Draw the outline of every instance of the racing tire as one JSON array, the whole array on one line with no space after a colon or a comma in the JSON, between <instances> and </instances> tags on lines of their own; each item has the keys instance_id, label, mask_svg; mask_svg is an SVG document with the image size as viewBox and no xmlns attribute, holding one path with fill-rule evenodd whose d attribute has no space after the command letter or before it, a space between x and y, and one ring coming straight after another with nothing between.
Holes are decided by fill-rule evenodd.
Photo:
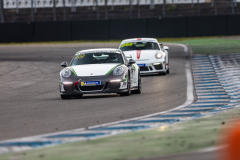
<instances>
[{"instance_id":1,"label":"racing tire","mask_svg":"<svg viewBox=\"0 0 240 160\"><path fill-rule=\"evenodd\" d=\"M170 72L169 68L168 67L167 74L171 73Z\"/></svg>"},{"instance_id":2,"label":"racing tire","mask_svg":"<svg viewBox=\"0 0 240 160\"><path fill-rule=\"evenodd\" d=\"M170 72L169 65L169 60L168 63L168 67L167 74L171 73Z\"/></svg>"},{"instance_id":3,"label":"racing tire","mask_svg":"<svg viewBox=\"0 0 240 160\"><path fill-rule=\"evenodd\" d=\"M61 98L64 99L71 99L71 96L63 95L61 95Z\"/></svg>"},{"instance_id":4,"label":"racing tire","mask_svg":"<svg viewBox=\"0 0 240 160\"><path fill-rule=\"evenodd\" d=\"M159 75L166 75L167 73L167 71L163 72L160 72Z\"/></svg>"},{"instance_id":5,"label":"racing tire","mask_svg":"<svg viewBox=\"0 0 240 160\"><path fill-rule=\"evenodd\" d=\"M165 72L160 72L159 75L166 75L167 74L167 70L163 71ZM165 70L166 68L166 63L165 65Z\"/></svg>"},{"instance_id":6,"label":"racing tire","mask_svg":"<svg viewBox=\"0 0 240 160\"><path fill-rule=\"evenodd\" d=\"M142 85L141 87L141 82L140 71L138 74L138 89L136 90L131 91L136 94L141 94L141 89Z\"/></svg>"},{"instance_id":7,"label":"racing tire","mask_svg":"<svg viewBox=\"0 0 240 160\"><path fill-rule=\"evenodd\" d=\"M128 76L128 82L127 87L128 91L123 93L120 93L120 96L129 96L131 93L131 86L130 77L130 73Z\"/></svg>"},{"instance_id":8,"label":"racing tire","mask_svg":"<svg viewBox=\"0 0 240 160\"><path fill-rule=\"evenodd\" d=\"M80 94L76 95L76 98L82 98L83 96L83 94Z\"/></svg>"}]
</instances>

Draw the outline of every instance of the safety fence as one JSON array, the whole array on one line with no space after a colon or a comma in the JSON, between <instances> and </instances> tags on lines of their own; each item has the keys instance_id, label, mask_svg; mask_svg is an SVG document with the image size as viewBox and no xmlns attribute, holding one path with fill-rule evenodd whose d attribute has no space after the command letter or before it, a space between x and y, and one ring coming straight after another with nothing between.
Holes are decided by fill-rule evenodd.
<instances>
[{"instance_id":1,"label":"safety fence","mask_svg":"<svg viewBox=\"0 0 240 160\"><path fill-rule=\"evenodd\" d=\"M0 22L17 22L62 21L84 20L117 19L136 18L171 17L176 16L215 15L240 14L240 0L0 0Z\"/></svg>"},{"instance_id":2,"label":"safety fence","mask_svg":"<svg viewBox=\"0 0 240 160\"><path fill-rule=\"evenodd\" d=\"M52 8L54 5L53 0L9 0L4 0L4 9L27 8L31 8L31 5L32 1L33 1L33 7L36 8ZM104 6L105 4L105 0L101 0L95 1L97 0L56 0L55 3L56 7L65 7L63 6L70 7L79 7L94 6L98 5L100 6ZM106 5L110 6L114 5L119 6L129 5L130 2L133 5L138 5L136 4L143 5L149 5L152 3L156 5L163 4L163 0L130 0L132 1L128 0L107 0L107 4ZM185 4L198 3L198 1L196 0L166 0L166 4ZM199 3L210 3L210 1L208 0L199 0ZM240 0L236 0L239 1L240 3Z\"/></svg>"},{"instance_id":3,"label":"safety fence","mask_svg":"<svg viewBox=\"0 0 240 160\"><path fill-rule=\"evenodd\" d=\"M4 23L0 24L0 43L14 42L55 41L86 40L103 40L120 39L142 37L154 37L158 38L165 37L184 37L205 36L228 35L240 35L240 15L227 15L223 16L203 16L181 17L168 18L132 19L111 20L79 21L39 22L29 23Z\"/></svg>"}]
</instances>

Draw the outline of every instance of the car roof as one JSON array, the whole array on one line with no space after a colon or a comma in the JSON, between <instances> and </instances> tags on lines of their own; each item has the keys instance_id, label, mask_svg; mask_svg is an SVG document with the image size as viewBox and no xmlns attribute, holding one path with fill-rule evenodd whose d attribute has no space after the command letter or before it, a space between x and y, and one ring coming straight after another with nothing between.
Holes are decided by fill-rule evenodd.
<instances>
[{"instance_id":1,"label":"car roof","mask_svg":"<svg viewBox=\"0 0 240 160\"><path fill-rule=\"evenodd\" d=\"M81 53L85 53L90 52L88 53L93 52L98 51L96 52L105 51L110 51L110 53L121 53L119 49L113 48L99 48L95 49L90 49L78 51L76 54Z\"/></svg>"},{"instance_id":2,"label":"car roof","mask_svg":"<svg viewBox=\"0 0 240 160\"><path fill-rule=\"evenodd\" d=\"M150 41L158 43L157 39L153 38L133 38L131 39L126 39L122 41L122 43L125 42L140 41L141 42L142 41L146 41L144 42L149 41Z\"/></svg>"}]
</instances>

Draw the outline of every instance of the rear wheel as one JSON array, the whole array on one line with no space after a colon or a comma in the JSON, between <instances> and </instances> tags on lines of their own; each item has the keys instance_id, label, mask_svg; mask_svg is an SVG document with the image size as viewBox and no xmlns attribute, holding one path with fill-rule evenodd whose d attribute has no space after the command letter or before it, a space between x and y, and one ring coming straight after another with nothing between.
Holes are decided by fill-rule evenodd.
<instances>
[{"instance_id":1,"label":"rear wheel","mask_svg":"<svg viewBox=\"0 0 240 160\"><path fill-rule=\"evenodd\" d=\"M169 69L168 67L167 74L171 73L170 72Z\"/></svg>"},{"instance_id":2,"label":"rear wheel","mask_svg":"<svg viewBox=\"0 0 240 160\"><path fill-rule=\"evenodd\" d=\"M131 86L130 77L130 73L128 76L127 89L129 91L122 93L120 93L120 96L129 96L131 93Z\"/></svg>"},{"instance_id":3,"label":"rear wheel","mask_svg":"<svg viewBox=\"0 0 240 160\"><path fill-rule=\"evenodd\" d=\"M170 72L169 63L169 59L168 61L168 65L167 74L171 73Z\"/></svg>"},{"instance_id":4,"label":"rear wheel","mask_svg":"<svg viewBox=\"0 0 240 160\"><path fill-rule=\"evenodd\" d=\"M61 95L61 98L64 99L71 99L71 96L63 95Z\"/></svg>"}]
</instances>

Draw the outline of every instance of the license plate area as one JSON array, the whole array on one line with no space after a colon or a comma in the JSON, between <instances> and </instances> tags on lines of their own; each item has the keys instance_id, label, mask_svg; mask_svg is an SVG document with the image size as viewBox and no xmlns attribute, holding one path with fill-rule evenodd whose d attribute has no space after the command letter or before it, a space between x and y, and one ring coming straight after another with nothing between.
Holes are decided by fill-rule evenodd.
<instances>
[{"instance_id":1,"label":"license plate area","mask_svg":"<svg viewBox=\"0 0 240 160\"><path fill-rule=\"evenodd\" d=\"M96 86L101 85L101 81L81 81L81 86Z\"/></svg>"},{"instance_id":2,"label":"license plate area","mask_svg":"<svg viewBox=\"0 0 240 160\"><path fill-rule=\"evenodd\" d=\"M142 64L136 64L140 67L145 67L147 65L144 63Z\"/></svg>"}]
</instances>

